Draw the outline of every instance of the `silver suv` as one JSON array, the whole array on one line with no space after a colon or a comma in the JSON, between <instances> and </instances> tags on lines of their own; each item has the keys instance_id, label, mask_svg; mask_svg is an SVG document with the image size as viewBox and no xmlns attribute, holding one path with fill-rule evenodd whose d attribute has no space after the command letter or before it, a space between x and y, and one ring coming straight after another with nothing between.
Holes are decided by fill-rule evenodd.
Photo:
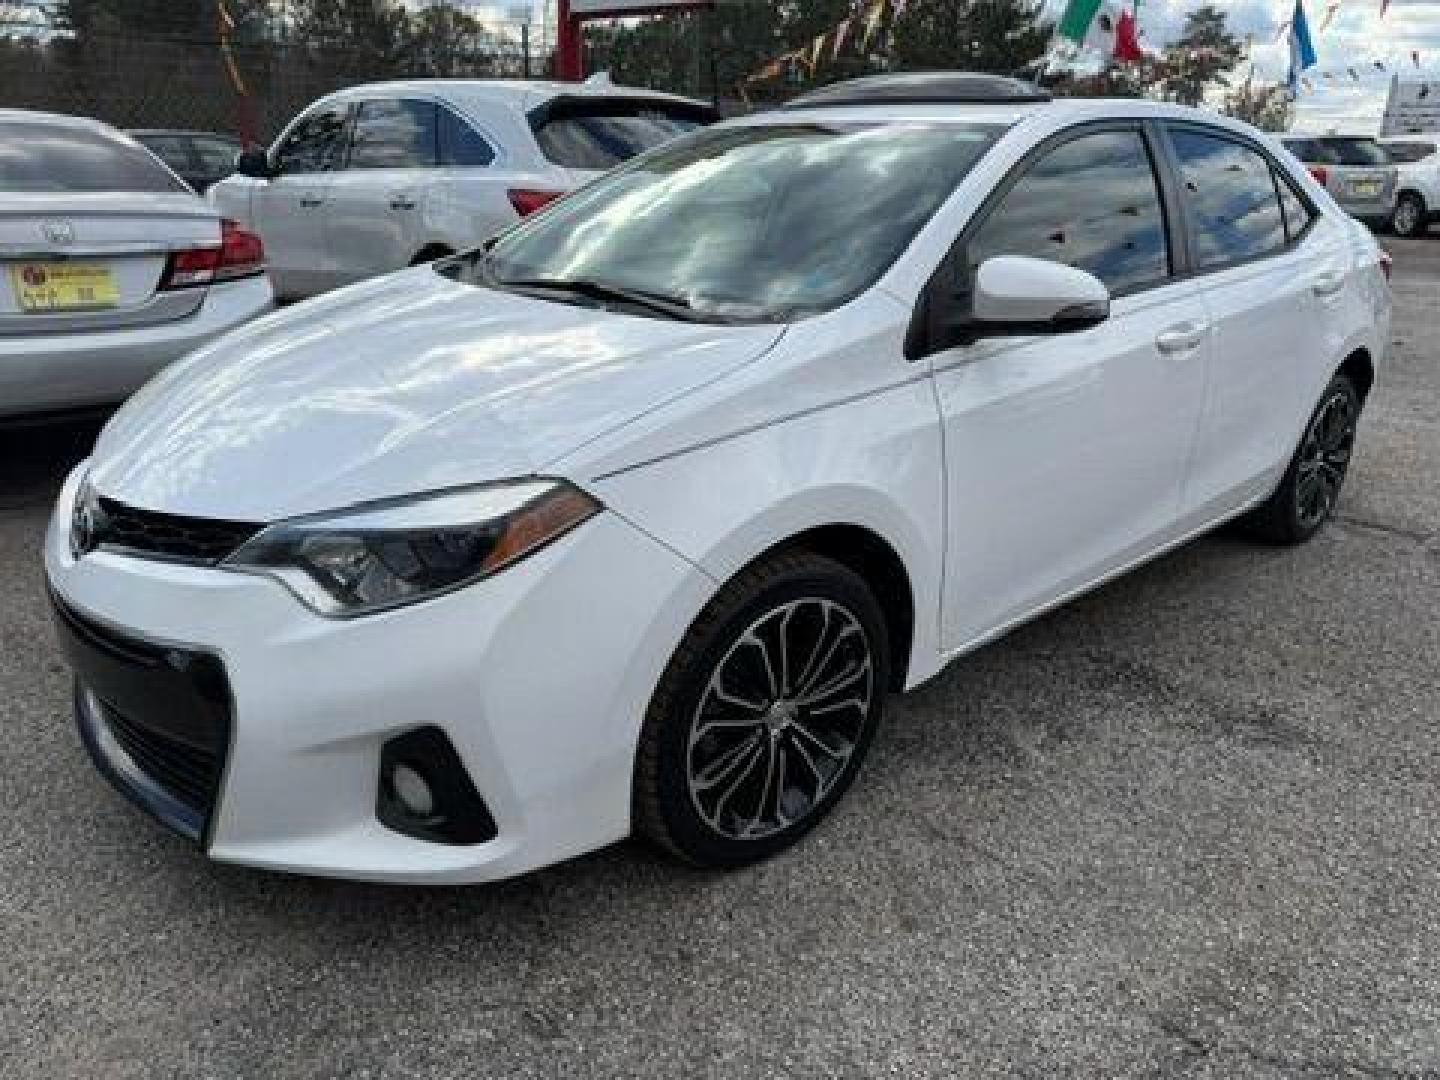
<instances>
[{"instance_id":1,"label":"silver suv","mask_svg":"<svg viewBox=\"0 0 1440 1080\"><path fill-rule=\"evenodd\" d=\"M1373 137L1329 135L1322 136L1293 135L1283 138L1283 143L1305 166L1346 212L1374 228L1387 227L1394 210L1397 172L1386 150Z\"/></svg>"}]
</instances>

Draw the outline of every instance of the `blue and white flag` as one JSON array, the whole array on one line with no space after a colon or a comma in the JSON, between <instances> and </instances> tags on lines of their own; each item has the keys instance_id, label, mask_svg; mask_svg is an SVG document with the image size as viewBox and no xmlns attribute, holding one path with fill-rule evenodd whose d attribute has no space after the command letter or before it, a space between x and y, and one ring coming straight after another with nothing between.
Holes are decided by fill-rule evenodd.
<instances>
[{"instance_id":1,"label":"blue and white flag","mask_svg":"<svg viewBox=\"0 0 1440 1080\"><path fill-rule=\"evenodd\" d=\"M1292 99L1297 96L1301 74L1306 69L1314 66L1317 60L1303 6L1303 0L1296 0L1289 33L1290 55L1289 86Z\"/></svg>"}]
</instances>

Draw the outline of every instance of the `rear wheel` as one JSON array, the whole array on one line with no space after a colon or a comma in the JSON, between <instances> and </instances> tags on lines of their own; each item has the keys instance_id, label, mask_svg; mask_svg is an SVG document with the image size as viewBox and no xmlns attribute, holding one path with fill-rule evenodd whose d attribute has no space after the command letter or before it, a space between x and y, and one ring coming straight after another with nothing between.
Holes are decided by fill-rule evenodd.
<instances>
[{"instance_id":1,"label":"rear wheel","mask_svg":"<svg viewBox=\"0 0 1440 1080\"><path fill-rule=\"evenodd\" d=\"M1245 523L1253 533L1274 543L1295 544L1306 542L1318 532L1335 509L1349 467L1362 401L1350 377L1340 372L1332 379L1313 415L1280 485L1272 496L1245 519Z\"/></svg>"},{"instance_id":2,"label":"rear wheel","mask_svg":"<svg viewBox=\"0 0 1440 1080\"><path fill-rule=\"evenodd\" d=\"M789 552L759 562L722 589L687 634L659 683L643 726L635 773L634 816L636 830L688 861L704 866L738 866L761 860L795 843L824 817L854 781L878 724L888 680L888 643L883 615L864 581L846 567L807 552Z\"/></svg>"},{"instance_id":3,"label":"rear wheel","mask_svg":"<svg viewBox=\"0 0 1440 1080\"><path fill-rule=\"evenodd\" d=\"M1393 215L1391 225L1395 234L1402 237L1418 237L1428 231L1427 209L1424 200L1417 194L1407 192L1400 197Z\"/></svg>"}]
</instances>

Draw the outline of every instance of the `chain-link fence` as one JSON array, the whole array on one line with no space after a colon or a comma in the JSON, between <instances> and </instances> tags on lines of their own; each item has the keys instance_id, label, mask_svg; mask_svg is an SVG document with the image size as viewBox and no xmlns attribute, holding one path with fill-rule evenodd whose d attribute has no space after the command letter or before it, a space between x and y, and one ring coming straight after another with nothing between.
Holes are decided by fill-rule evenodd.
<instances>
[{"instance_id":1,"label":"chain-link fence","mask_svg":"<svg viewBox=\"0 0 1440 1080\"><path fill-rule=\"evenodd\" d=\"M281 37L261 43L222 45L218 38L89 35L83 42L61 38L0 38L0 106L91 116L123 128L179 128L227 132L268 142L288 120L318 96L353 84L386 79L428 77L513 78L547 74L549 59L529 45L527 33L489 33L475 41L451 40L389 56L339 48L322 48Z\"/></svg>"}]
</instances>

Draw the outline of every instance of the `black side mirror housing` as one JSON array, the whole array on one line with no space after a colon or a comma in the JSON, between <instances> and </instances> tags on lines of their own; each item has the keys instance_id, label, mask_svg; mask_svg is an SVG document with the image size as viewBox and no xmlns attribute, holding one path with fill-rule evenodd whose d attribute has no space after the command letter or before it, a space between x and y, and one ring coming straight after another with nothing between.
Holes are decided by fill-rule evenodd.
<instances>
[{"instance_id":1,"label":"black side mirror housing","mask_svg":"<svg viewBox=\"0 0 1440 1080\"><path fill-rule=\"evenodd\" d=\"M253 147L242 150L237 157L235 169L236 173L242 176L260 179L270 179L274 174L270 165L267 152L263 148Z\"/></svg>"}]
</instances>

